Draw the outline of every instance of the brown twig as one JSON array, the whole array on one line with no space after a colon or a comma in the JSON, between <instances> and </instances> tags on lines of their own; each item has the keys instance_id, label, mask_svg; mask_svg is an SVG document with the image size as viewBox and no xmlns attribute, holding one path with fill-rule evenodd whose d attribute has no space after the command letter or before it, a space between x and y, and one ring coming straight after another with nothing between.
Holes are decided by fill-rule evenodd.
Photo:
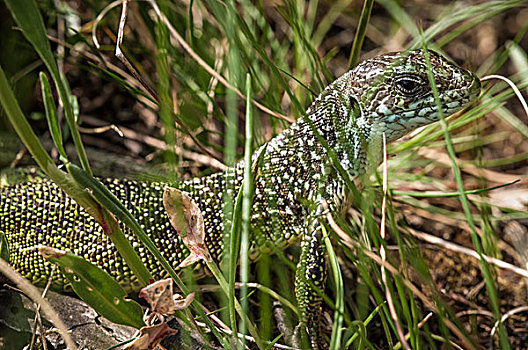
<instances>
[{"instance_id":1,"label":"brown twig","mask_svg":"<svg viewBox=\"0 0 528 350\"><path fill-rule=\"evenodd\" d=\"M474 250L467 248L461 246L451 242L446 241L436 236L430 235L423 232L419 232L409 227L408 229L411 234L415 237L419 239L440 247L475 258L476 259L480 259L479 254ZM491 257L486 255L481 256L489 263L517 274L523 277L528 278L528 270L521 268L506 262L502 260Z\"/></svg>"},{"instance_id":2,"label":"brown twig","mask_svg":"<svg viewBox=\"0 0 528 350\"><path fill-rule=\"evenodd\" d=\"M86 51L80 50L74 46L60 40L52 36L47 35L48 39L53 42L64 46L71 50L80 54L92 61L97 63L102 64L109 68L114 72L118 74L123 77L125 81L135 88L141 91L147 95L149 95L148 90L124 70L110 62L103 61L101 58L96 55ZM139 94L139 99L150 108L155 109L157 108L156 104L149 99Z\"/></svg>"},{"instance_id":3,"label":"brown twig","mask_svg":"<svg viewBox=\"0 0 528 350\"><path fill-rule=\"evenodd\" d=\"M44 350L47 350L47 347L45 339L45 334L41 319L40 312L40 304L37 304L35 310L35 317L34 322L33 333L29 349L33 349L36 338L36 331L37 325L41 329L42 343ZM42 293L42 298L44 299L50 287L56 267L56 265L53 265L48 281Z\"/></svg>"},{"instance_id":4,"label":"brown twig","mask_svg":"<svg viewBox=\"0 0 528 350\"><path fill-rule=\"evenodd\" d=\"M210 156L186 150L176 145L175 150L184 157L217 170L224 170L228 167L215 158ZM140 134L133 130L125 127L120 126L119 129L121 132L123 137L141 142L157 149L163 150L167 150L167 144L161 140L158 139L151 136ZM93 117L87 116L82 116L82 119L91 123L101 123L101 121Z\"/></svg>"},{"instance_id":5,"label":"brown twig","mask_svg":"<svg viewBox=\"0 0 528 350\"><path fill-rule=\"evenodd\" d=\"M158 96L156 92L141 76L135 69L129 61L121 50L121 46L123 41L124 33L124 27L126 22L128 5L128 0L123 0L122 3L123 5L119 25L118 34L116 42L115 51L115 55L126 67L131 73L145 88L155 100L159 100Z\"/></svg>"},{"instance_id":6,"label":"brown twig","mask_svg":"<svg viewBox=\"0 0 528 350\"><path fill-rule=\"evenodd\" d=\"M106 132L110 130L112 130L116 132L120 137L124 137L124 135L120 129L115 125L114 124L110 124L110 125L93 128L87 128L78 126L78 128L81 133L88 134L98 134Z\"/></svg>"},{"instance_id":7,"label":"brown twig","mask_svg":"<svg viewBox=\"0 0 528 350\"><path fill-rule=\"evenodd\" d=\"M519 179L521 180L517 184L528 182L528 176L524 175L511 175L497 172L486 169L480 168L472 164L467 163L457 158L456 159L457 164L461 164L460 169L461 171L475 176L484 178L492 182L505 183L514 181ZM447 166L451 166L451 161L446 153L441 152L424 146L419 149L418 154L426 158Z\"/></svg>"}]
</instances>

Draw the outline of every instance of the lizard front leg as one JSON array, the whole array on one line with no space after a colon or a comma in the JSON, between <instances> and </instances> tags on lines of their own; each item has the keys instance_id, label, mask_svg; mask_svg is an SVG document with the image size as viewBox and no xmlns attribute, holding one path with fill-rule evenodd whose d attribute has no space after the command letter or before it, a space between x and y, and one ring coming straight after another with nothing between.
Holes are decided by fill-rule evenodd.
<instances>
[{"instance_id":1,"label":"lizard front leg","mask_svg":"<svg viewBox=\"0 0 528 350\"><path fill-rule=\"evenodd\" d=\"M324 290L327 269L325 255L325 248L320 224L316 217L310 216L310 222L307 226L301 242L301 253L299 262L297 268L295 283L297 300L300 311L300 323L298 329L302 340L303 334L308 336L308 342L313 349L319 349L323 341L320 334L321 312L322 297L320 291ZM306 340L301 344L307 344Z\"/></svg>"}]
</instances>

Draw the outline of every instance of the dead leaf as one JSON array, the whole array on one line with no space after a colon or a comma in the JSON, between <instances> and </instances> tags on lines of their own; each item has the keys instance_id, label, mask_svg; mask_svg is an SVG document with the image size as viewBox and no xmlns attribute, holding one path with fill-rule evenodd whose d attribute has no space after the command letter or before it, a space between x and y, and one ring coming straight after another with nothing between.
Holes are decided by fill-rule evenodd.
<instances>
[{"instance_id":1,"label":"dead leaf","mask_svg":"<svg viewBox=\"0 0 528 350\"><path fill-rule=\"evenodd\" d=\"M509 208L514 210L525 211L528 206L528 189L515 187L517 188L504 188L494 191L489 191L489 195L492 204L500 207Z\"/></svg>"},{"instance_id":2,"label":"dead leaf","mask_svg":"<svg viewBox=\"0 0 528 350\"><path fill-rule=\"evenodd\" d=\"M59 259L66 255L68 253L65 251L61 250L51 247L42 245L38 245L37 248L41 255L46 259L55 258L55 259Z\"/></svg>"},{"instance_id":3,"label":"dead leaf","mask_svg":"<svg viewBox=\"0 0 528 350\"><path fill-rule=\"evenodd\" d=\"M164 192L163 197L163 203L170 221L172 225L180 236L186 246L190 250L190 254L185 260L180 263L179 267L184 267L201 260L212 261L204 242L205 236L203 216L200 209L188 194L176 188L167 187Z\"/></svg>"},{"instance_id":4,"label":"dead leaf","mask_svg":"<svg viewBox=\"0 0 528 350\"><path fill-rule=\"evenodd\" d=\"M173 315L176 307L173 296L173 282L171 278L166 278L168 279L161 280L151 284L141 289L139 296L145 299L151 306L152 311L163 314L168 315Z\"/></svg>"},{"instance_id":5,"label":"dead leaf","mask_svg":"<svg viewBox=\"0 0 528 350\"><path fill-rule=\"evenodd\" d=\"M121 349L125 350L147 350L152 349L166 336L175 334L178 332L171 328L164 322L153 326L148 326L140 328L140 333L139 337L132 342L128 344Z\"/></svg>"},{"instance_id":6,"label":"dead leaf","mask_svg":"<svg viewBox=\"0 0 528 350\"><path fill-rule=\"evenodd\" d=\"M181 310L186 308L192 303L193 299L194 301L195 293L193 292L189 294L184 298L180 295L176 293L174 297L175 307L177 310Z\"/></svg>"}]
</instances>

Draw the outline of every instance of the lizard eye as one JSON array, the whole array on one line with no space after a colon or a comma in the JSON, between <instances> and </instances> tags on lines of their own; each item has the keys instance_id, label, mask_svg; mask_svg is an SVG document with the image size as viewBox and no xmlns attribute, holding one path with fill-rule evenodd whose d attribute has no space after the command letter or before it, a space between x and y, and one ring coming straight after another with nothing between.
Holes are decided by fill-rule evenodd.
<instances>
[{"instance_id":1,"label":"lizard eye","mask_svg":"<svg viewBox=\"0 0 528 350\"><path fill-rule=\"evenodd\" d=\"M395 87L402 95L410 97L415 96L419 94L423 91L424 86L426 85L422 78L413 76L405 76L398 78L395 82Z\"/></svg>"}]
</instances>

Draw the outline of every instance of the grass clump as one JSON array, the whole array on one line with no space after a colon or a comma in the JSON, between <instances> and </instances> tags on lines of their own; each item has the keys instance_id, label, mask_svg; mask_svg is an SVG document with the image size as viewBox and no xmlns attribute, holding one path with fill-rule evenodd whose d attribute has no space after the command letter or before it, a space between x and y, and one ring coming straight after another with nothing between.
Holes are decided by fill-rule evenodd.
<instances>
[{"instance_id":1,"label":"grass clump","mask_svg":"<svg viewBox=\"0 0 528 350\"><path fill-rule=\"evenodd\" d=\"M121 18L118 8L111 8L96 24L94 20L108 5L91 0L76 8L74 3L39 2L46 32L25 32L27 39L38 52L59 91L67 125L56 117L51 132L63 161L70 156L61 147L73 141L85 173L91 172L76 124L86 128L114 124L126 131L124 140L109 131L106 147L142 162L147 158L151 171L138 177L172 182L176 179L204 175L238 161L303 115L317 93L359 60L379 53L426 45L472 68L481 76L498 72L511 77L521 90L526 88L526 12L521 1L492 1L474 5L460 2L444 2L424 7L420 2L366 1L363 6L350 1L286 1L275 3L240 1L192 1L184 2L129 2L121 50L138 73L134 74L113 57ZM430 126L388 147L387 173L373 175L356 194L353 207L342 216L331 213L325 224L331 273L324 296L325 333L332 348L439 348L443 346L470 348L500 344L501 348L517 347L528 330L512 317L502 317L520 305L522 289L510 287L520 283L521 276L506 276L488 257L521 266L523 252L504 235L504 227L512 220L523 222L528 216L509 196L522 196L527 179L523 174L528 132L521 112L511 99L513 93L501 84L485 84L480 101L448 120ZM265 347L274 342L290 344L297 313L286 306L293 302L292 270L299 255L297 247L263 258L254 267L244 264L242 280L227 272L224 293L205 293L197 298L224 311L217 314L231 331L244 333L248 326L260 336L258 345L248 340L249 347ZM237 211L236 201L226 199L225 216L239 215L244 226L249 212ZM476 252L478 260L448 249L446 240ZM83 135L84 144L94 148L100 136ZM217 340L226 347L234 344L223 333L215 331ZM45 139L46 127L36 120L33 125ZM101 47L96 50L90 29L92 25ZM32 66L24 74L36 74L44 68ZM282 300L283 308L274 312L273 303ZM76 99L79 105L78 116L70 102ZM258 283L244 284L238 294L238 280ZM230 255L232 263L239 254L236 248ZM253 122L251 129L243 128L244 122ZM37 149L48 164L53 161ZM240 301L240 310L235 310L236 296ZM5 67L10 57L0 56ZM204 321L196 307L194 315ZM237 311L245 313L243 324ZM51 47L45 33L54 39ZM83 24L74 30L74 21ZM381 190L385 178L387 191Z\"/></svg>"}]
</instances>

